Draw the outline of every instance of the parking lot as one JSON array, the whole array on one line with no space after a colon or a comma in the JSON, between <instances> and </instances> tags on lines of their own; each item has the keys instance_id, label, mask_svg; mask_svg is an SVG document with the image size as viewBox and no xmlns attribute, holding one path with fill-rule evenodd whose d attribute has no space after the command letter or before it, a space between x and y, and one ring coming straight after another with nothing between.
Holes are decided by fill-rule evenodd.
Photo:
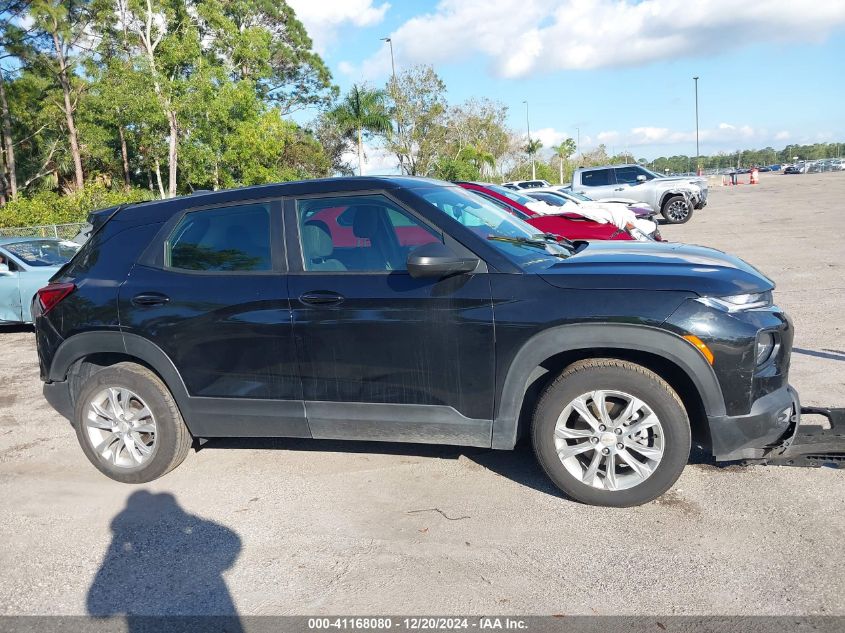
<instances>
[{"instance_id":1,"label":"parking lot","mask_svg":"<svg viewBox=\"0 0 845 633\"><path fill-rule=\"evenodd\" d=\"M71 427L42 400L32 330L21 328L0 331L2 382L0 388L0 611L5 614L236 613L243 615L460 613L469 614L845 614L845 520L845 473L840 470L729 466L720 468L698 455L669 494L645 506L622 510L583 506L561 497L541 472L525 443L515 452L408 445L281 440L213 441L165 478L144 486L119 485L98 473L83 456ZM806 404L845 406L845 231L842 226L845 172L789 176L762 173L760 186L710 187L710 204L685 225L660 227L666 239L710 246L742 256L777 281L776 301L791 314L797 331L790 379Z\"/></svg>"}]
</instances>

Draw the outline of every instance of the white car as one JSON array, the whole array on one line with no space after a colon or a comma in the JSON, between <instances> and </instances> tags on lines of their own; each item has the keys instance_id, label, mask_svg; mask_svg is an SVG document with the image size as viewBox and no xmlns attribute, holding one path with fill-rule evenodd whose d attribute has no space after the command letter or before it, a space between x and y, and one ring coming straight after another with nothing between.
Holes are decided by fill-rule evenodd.
<instances>
[{"instance_id":1,"label":"white car","mask_svg":"<svg viewBox=\"0 0 845 633\"><path fill-rule=\"evenodd\" d=\"M540 179L533 179L535 180L514 181L503 183L503 186L510 189L517 190L543 188L547 188L551 186L550 182Z\"/></svg>"},{"instance_id":2,"label":"white car","mask_svg":"<svg viewBox=\"0 0 845 633\"><path fill-rule=\"evenodd\" d=\"M643 217L650 217L656 215L656 211L649 204L637 201L629 198L615 197L604 198L595 200L581 193L577 193L560 186L552 186L548 187L538 188L523 192L532 197L535 193L545 193L563 199L576 205L613 204L618 204L623 205L637 212L637 215Z\"/></svg>"}]
</instances>

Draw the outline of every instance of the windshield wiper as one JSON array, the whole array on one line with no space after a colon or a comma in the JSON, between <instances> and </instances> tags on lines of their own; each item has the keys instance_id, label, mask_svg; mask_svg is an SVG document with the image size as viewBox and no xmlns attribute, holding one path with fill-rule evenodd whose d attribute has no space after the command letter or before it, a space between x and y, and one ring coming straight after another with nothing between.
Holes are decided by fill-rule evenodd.
<instances>
[{"instance_id":1,"label":"windshield wiper","mask_svg":"<svg viewBox=\"0 0 845 633\"><path fill-rule=\"evenodd\" d=\"M511 236L489 235L487 239L493 241L499 241L536 247L541 248L551 255L566 258L570 256L567 254L550 252L545 248L551 244L560 245L557 236L550 234L536 234L530 238L517 236Z\"/></svg>"},{"instance_id":2,"label":"windshield wiper","mask_svg":"<svg viewBox=\"0 0 845 633\"><path fill-rule=\"evenodd\" d=\"M575 244L570 240L566 237L550 233L545 233L541 234L537 234L535 237L541 237L547 240L550 240L556 243L564 243L568 247L574 248Z\"/></svg>"}]
</instances>

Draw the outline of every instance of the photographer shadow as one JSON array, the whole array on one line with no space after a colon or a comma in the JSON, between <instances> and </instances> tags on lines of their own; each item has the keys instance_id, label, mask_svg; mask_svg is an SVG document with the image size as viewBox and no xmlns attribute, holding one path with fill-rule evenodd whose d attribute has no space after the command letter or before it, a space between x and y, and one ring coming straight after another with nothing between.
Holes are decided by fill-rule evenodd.
<instances>
[{"instance_id":1,"label":"photographer shadow","mask_svg":"<svg viewBox=\"0 0 845 633\"><path fill-rule=\"evenodd\" d=\"M222 574L235 563L241 549L241 539L235 532L226 527L185 512L170 493L157 494L142 490L129 495L126 506L111 522L112 541L87 595L87 612L93 616L125 619L129 633L143 633L166 630L243 632L243 628Z\"/></svg>"}]
</instances>

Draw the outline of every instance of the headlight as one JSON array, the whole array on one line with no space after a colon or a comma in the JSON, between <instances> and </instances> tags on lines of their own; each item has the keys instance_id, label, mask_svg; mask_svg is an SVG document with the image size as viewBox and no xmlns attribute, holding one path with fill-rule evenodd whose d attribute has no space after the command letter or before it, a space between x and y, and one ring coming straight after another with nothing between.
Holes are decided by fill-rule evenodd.
<instances>
[{"instance_id":1,"label":"headlight","mask_svg":"<svg viewBox=\"0 0 845 633\"><path fill-rule=\"evenodd\" d=\"M761 332L757 338L755 357L757 366L761 365L768 361L773 354L776 344L775 336L770 332Z\"/></svg>"},{"instance_id":2,"label":"headlight","mask_svg":"<svg viewBox=\"0 0 845 633\"><path fill-rule=\"evenodd\" d=\"M729 296L717 297L702 297L697 299L700 303L728 312L734 312L759 308L768 307L772 306L772 295L771 291L759 293L743 294Z\"/></svg>"}]
</instances>

